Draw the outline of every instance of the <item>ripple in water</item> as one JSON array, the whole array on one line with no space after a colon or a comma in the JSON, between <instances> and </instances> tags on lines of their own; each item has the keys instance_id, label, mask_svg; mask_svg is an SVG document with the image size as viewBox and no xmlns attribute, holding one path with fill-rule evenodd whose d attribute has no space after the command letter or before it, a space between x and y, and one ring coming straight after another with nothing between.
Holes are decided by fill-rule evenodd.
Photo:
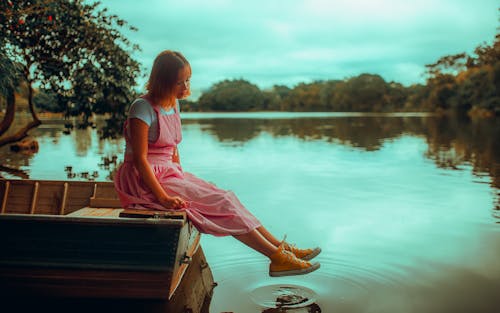
<instances>
[{"instance_id":1,"label":"ripple in water","mask_svg":"<svg viewBox=\"0 0 500 313\"><path fill-rule=\"evenodd\" d=\"M253 290L250 294L251 299L258 305L262 307L269 308L288 309L285 311L281 310L278 312L322 312L314 302L316 301L316 296L315 292L308 288L302 286L286 284L288 285L278 284L280 285L269 285L260 287ZM274 310L266 310L262 312L274 312Z\"/></svg>"}]
</instances>

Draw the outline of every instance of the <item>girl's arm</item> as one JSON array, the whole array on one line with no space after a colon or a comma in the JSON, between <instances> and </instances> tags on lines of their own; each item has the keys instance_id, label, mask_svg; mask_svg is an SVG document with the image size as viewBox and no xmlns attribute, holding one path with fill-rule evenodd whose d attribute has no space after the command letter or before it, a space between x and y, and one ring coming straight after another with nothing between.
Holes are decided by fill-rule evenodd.
<instances>
[{"instance_id":1,"label":"girl's arm","mask_svg":"<svg viewBox=\"0 0 500 313\"><path fill-rule=\"evenodd\" d=\"M148 136L149 126L141 120L137 118L131 118L129 121L130 139L130 143L132 147L134 164L145 184L147 185L158 200L166 209L177 209L185 207L185 202L179 197L173 197L167 194L167 193L162 187L156 178L152 169L147 159L148 145Z\"/></svg>"}]
</instances>

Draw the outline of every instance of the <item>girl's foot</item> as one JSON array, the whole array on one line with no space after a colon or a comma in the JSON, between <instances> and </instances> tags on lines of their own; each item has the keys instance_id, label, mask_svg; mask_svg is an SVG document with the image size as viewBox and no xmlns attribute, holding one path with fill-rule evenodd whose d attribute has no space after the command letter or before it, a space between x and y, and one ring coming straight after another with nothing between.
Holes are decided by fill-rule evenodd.
<instances>
[{"instance_id":1,"label":"girl's foot","mask_svg":"<svg viewBox=\"0 0 500 313\"><path fill-rule=\"evenodd\" d=\"M283 244L278 247L277 252L270 256L271 262L269 268L269 275L273 277L307 274L316 270L320 267L320 263L311 263L307 261L297 258L294 254L289 251L285 250L285 245Z\"/></svg>"},{"instance_id":2,"label":"girl's foot","mask_svg":"<svg viewBox=\"0 0 500 313\"><path fill-rule=\"evenodd\" d=\"M289 251L294 254L297 258L304 260L310 260L317 256L321 252L321 248L317 247L312 249L300 249L298 248L294 245L287 243L283 241L283 243L285 250Z\"/></svg>"}]
</instances>

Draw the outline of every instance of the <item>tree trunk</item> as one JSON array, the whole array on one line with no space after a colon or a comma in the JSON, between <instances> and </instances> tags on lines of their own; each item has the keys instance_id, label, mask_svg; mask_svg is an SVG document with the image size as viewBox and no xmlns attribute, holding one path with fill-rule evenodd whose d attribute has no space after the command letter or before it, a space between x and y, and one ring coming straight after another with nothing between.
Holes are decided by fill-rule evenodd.
<instances>
[{"instance_id":1,"label":"tree trunk","mask_svg":"<svg viewBox=\"0 0 500 313\"><path fill-rule=\"evenodd\" d=\"M6 100L6 113L1 123L0 124L0 136L1 136L9 129L13 122L15 114L15 98L14 89L10 89L7 91Z\"/></svg>"},{"instance_id":2,"label":"tree trunk","mask_svg":"<svg viewBox=\"0 0 500 313\"><path fill-rule=\"evenodd\" d=\"M41 123L36 114L34 110L33 97L33 90L32 86L31 81L28 81L28 101L30 112L32 116L33 120L21 129L14 134L6 137L0 138L0 147L11 143L16 142L28 136L28 131L40 125ZM14 102L12 109L15 109L15 99ZM6 130L7 130L10 125L11 127L12 121L11 121ZM7 113L4 121L8 117ZM14 114L12 111L12 120ZM2 122L3 127L4 122ZM6 107L9 108L9 105Z\"/></svg>"},{"instance_id":3,"label":"tree trunk","mask_svg":"<svg viewBox=\"0 0 500 313\"><path fill-rule=\"evenodd\" d=\"M32 82L30 81L28 81L28 99L29 109L31 113L33 120L33 122L37 122L36 126L40 125L41 123L34 109L33 96L33 91Z\"/></svg>"},{"instance_id":4,"label":"tree trunk","mask_svg":"<svg viewBox=\"0 0 500 313\"><path fill-rule=\"evenodd\" d=\"M16 142L28 136L28 131L40 125L42 123L38 120L33 120L13 135L4 137L5 138L0 138L0 147L11 143Z\"/></svg>"}]
</instances>

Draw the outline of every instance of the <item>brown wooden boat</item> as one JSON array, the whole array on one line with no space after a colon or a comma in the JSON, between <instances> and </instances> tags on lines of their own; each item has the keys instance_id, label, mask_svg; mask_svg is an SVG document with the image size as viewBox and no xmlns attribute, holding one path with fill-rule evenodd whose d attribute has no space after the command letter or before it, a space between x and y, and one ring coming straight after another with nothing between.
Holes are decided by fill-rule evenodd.
<instances>
[{"instance_id":1,"label":"brown wooden boat","mask_svg":"<svg viewBox=\"0 0 500 313\"><path fill-rule=\"evenodd\" d=\"M57 181L35 180L14 180L0 179L0 288L3 295L9 294L85 298L170 299L175 292L199 246L200 235L187 219L184 212L167 212L122 210L112 182ZM213 282L211 272L209 279Z\"/></svg>"}]
</instances>

